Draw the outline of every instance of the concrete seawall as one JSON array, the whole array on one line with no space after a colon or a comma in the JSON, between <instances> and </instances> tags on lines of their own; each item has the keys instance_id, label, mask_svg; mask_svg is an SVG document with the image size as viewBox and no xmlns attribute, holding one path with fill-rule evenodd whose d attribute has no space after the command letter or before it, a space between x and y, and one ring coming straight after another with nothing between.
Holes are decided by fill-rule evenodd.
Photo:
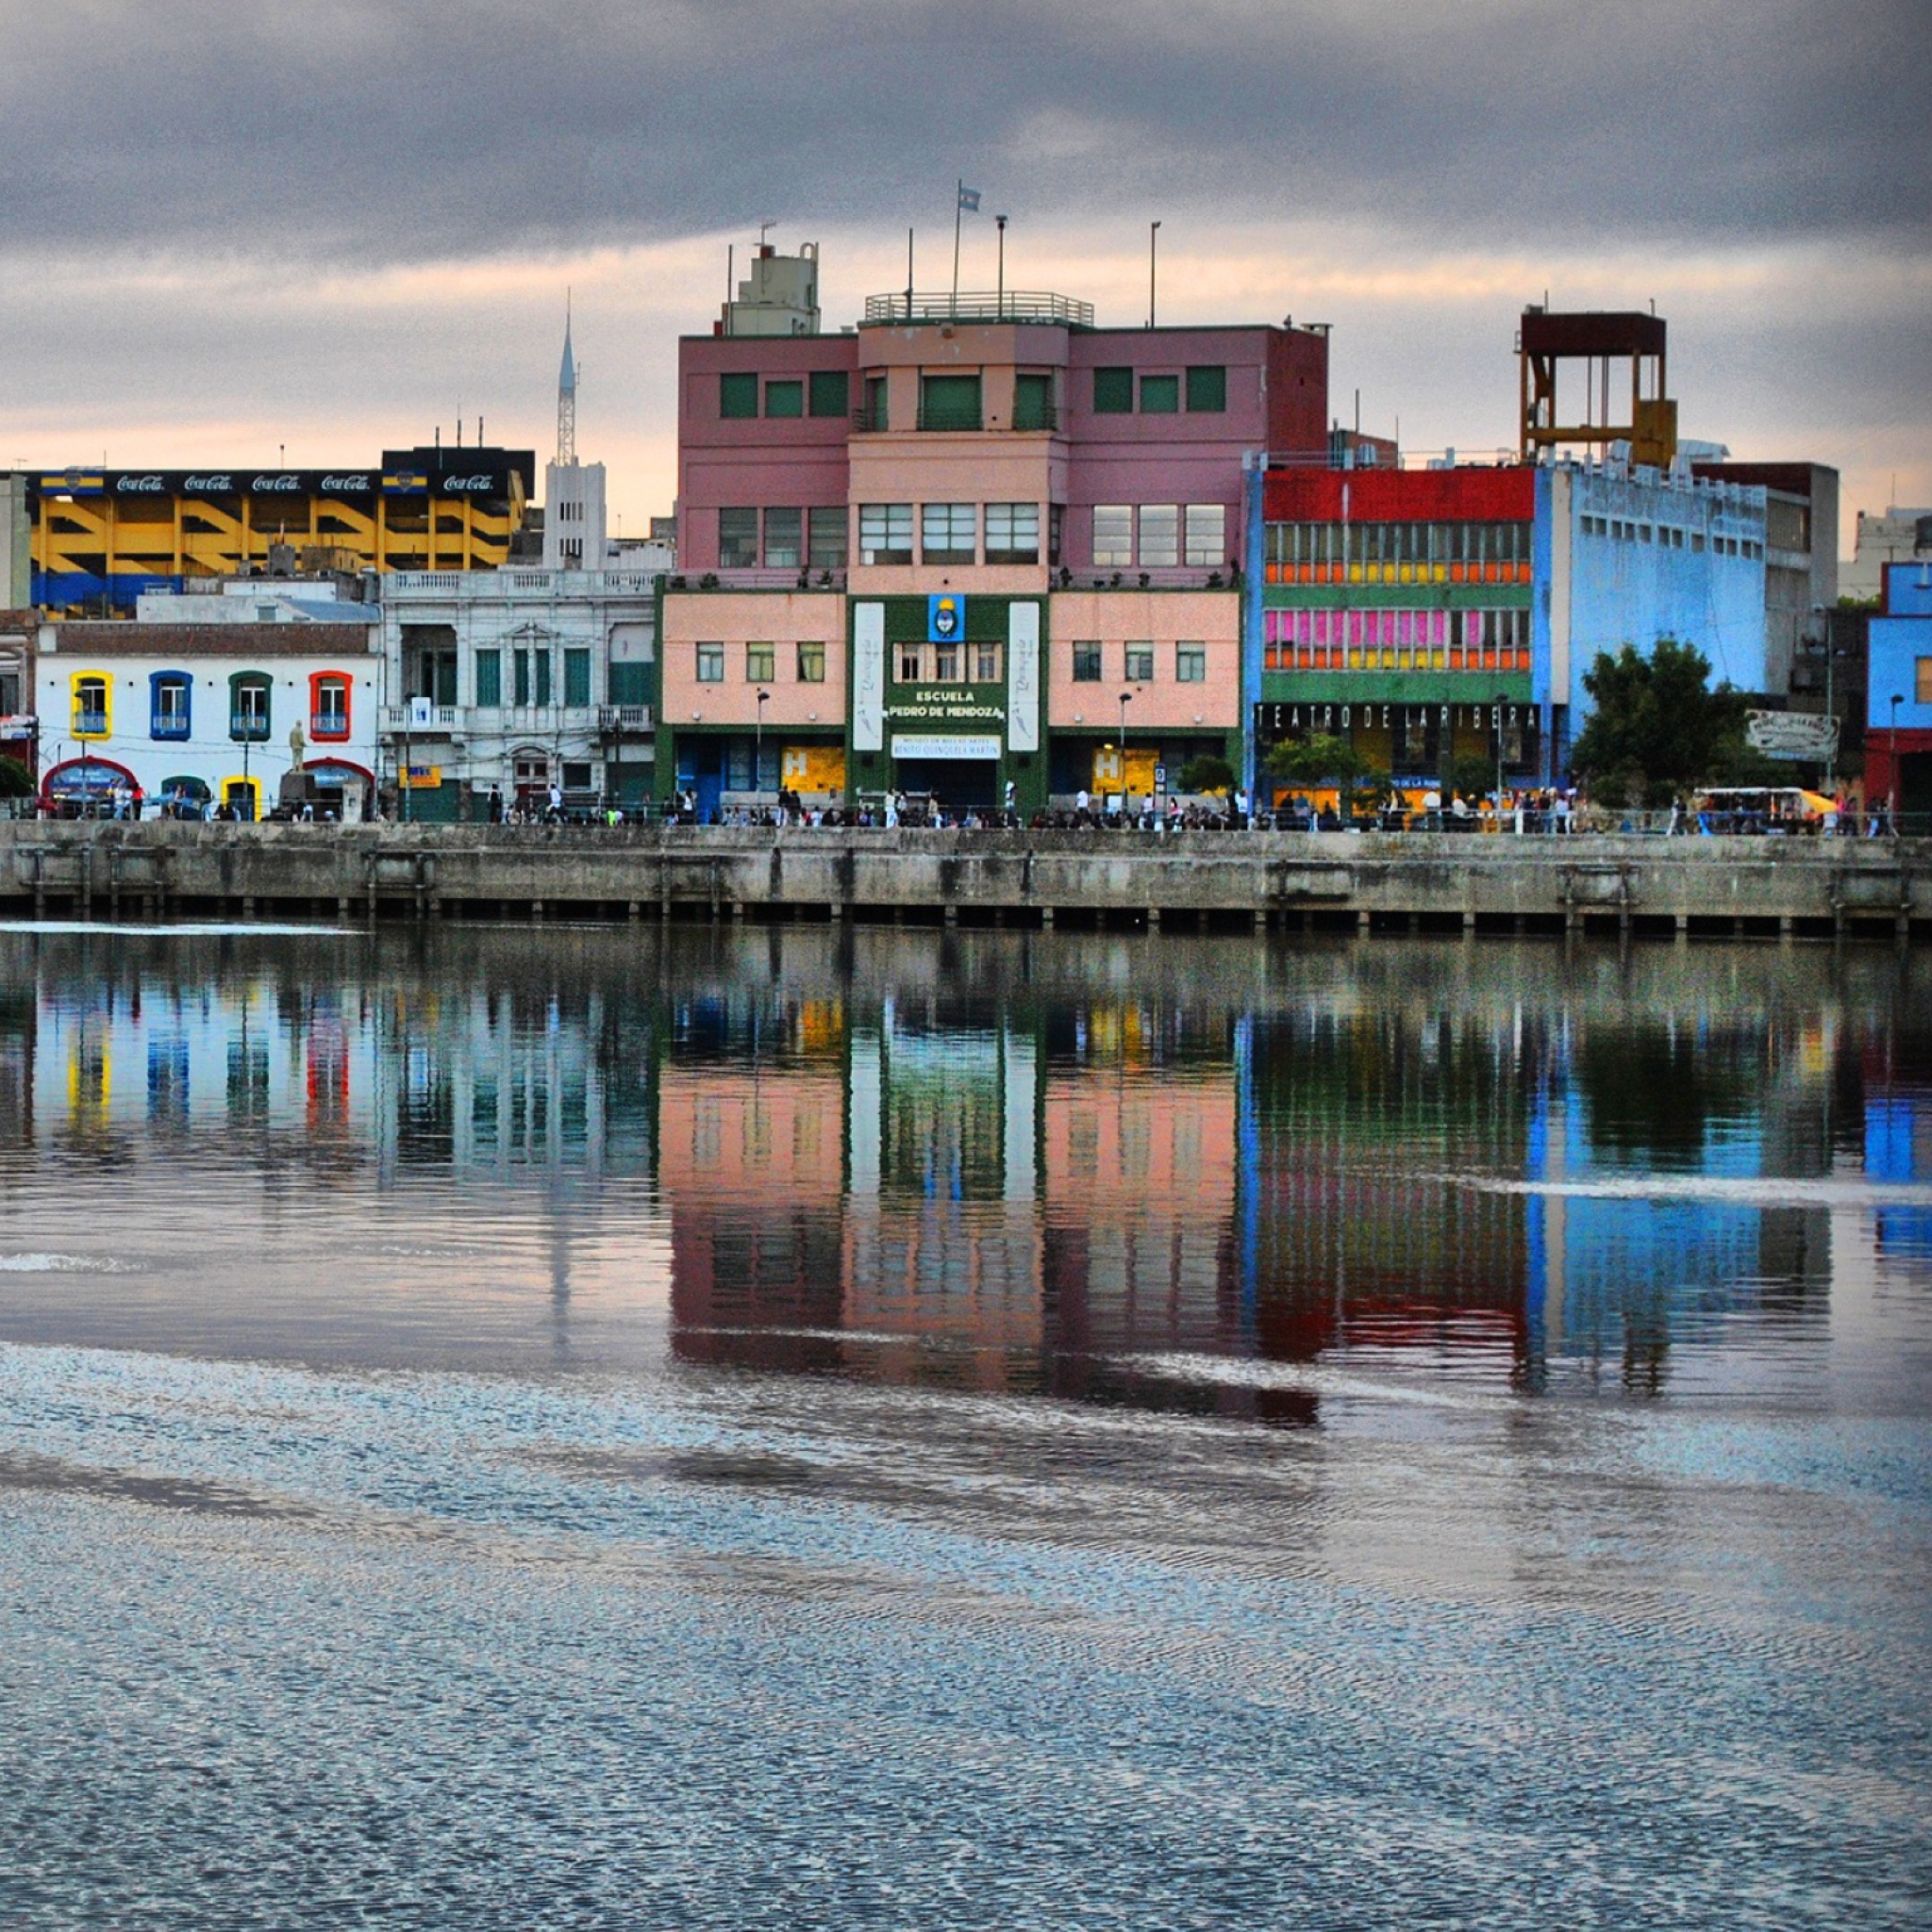
<instances>
[{"instance_id":1,"label":"concrete seawall","mask_svg":"<svg viewBox=\"0 0 1932 1932\"><path fill-rule=\"evenodd\" d=\"M134 824L0 823L0 903L13 917L641 918L820 918L965 924L1157 926L1218 930L1319 928L1932 937L1932 841L1252 833L976 832L470 826Z\"/></svg>"}]
</instances>

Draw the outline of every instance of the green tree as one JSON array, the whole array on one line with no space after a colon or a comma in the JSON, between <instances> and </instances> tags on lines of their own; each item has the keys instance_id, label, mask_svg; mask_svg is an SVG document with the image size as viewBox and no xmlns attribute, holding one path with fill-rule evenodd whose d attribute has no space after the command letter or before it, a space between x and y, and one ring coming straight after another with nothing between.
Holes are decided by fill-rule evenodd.
<instances>
[{"instance_id":1,"label":"green tree","mask_svg":"<svg viewBox=\"0 0 1932 1932\"><path fill-rule=\"evenodd\" d=\"M1224 793L1231 790L1236 779L1232 765L1224 758L1211 755L1202 755L1190 759L1179 774L1178 790L1185 793Z\"/></svg>"},{"instance_id":2,"label":"green tree","mask_svg":"<svg viewBox=\"0 0 1932 1932\"><path fill-rule=\"evenodd\" d=\"M1448 778L1451 791L1469 800L1478 799L1491 793L1495 788L1497 773L1495 760L1482 752L1464 750L1456 754L1451 761Z\"/></svg>"},{"instance_id":3,"label":"green tree","mask_svg":"<svg viewBox=\"0 0 1932 1932\"><path fill-rule=\"evenodd\" d=\"M1572 749L1572 769L1600 795L1627 798L1653 807L1661 806L1740 761L1745 749L1746 696L1726 684L1709 688L1709 661L1693 646L1662 639L1647 658L1626 643L1618 654L1600 653L1583 679L1595 709Z\"/></svg>"},{"instance_id":4,"label":"green tree","mask_svg":"<svg viewBox=\"0 0 1932 1932\"><path fill-rule=\"evenodd\" d=\"M1301 740L1281 741L1272 750L1265 765L1270 774L1289 784L1311 788L1333 782L1351 803L1359 802L1359 793L1368 792L1371 801L1386 792L1390 774L1359 753L1349 740L1324 734L1312 734Z\"/></svg>"},{"instance_id":5,"label":"green tree","mask_svg":"<svg viewBox=\"0 0 1932 1932\"><path fill-rule=\"evenodd\" d=\"M36 789L31 771L23 761L10 757L0 757L0 798L22 798L33 795Z\"/></svg>"}]
</instances>

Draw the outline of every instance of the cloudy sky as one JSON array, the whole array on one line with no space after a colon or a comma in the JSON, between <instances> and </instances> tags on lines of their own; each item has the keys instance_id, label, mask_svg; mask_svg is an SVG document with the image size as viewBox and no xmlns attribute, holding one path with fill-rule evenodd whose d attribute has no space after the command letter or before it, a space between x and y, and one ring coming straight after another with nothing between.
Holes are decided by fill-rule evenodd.
<instances>
[{"instance_id":1,"label":"cloudy sky","mask_svg":"<svg viewBox=\"0 0 1932 1932\"><path fill-rule=\"evenodd\" d=\"M674 336L707 329L725 289L725 250L773 218L779 245L821 242L828 325L902 281L905 227L919 227L924 285L948 278L955 177L983 190L985 216L966 223L965 282L991 282L994 209L1008 212L1008 283L1086 296L1108 322L1144 316L1147 221L1161 219L1161 319L1333 322L1333 409L1418 448L1492 449L1514 440L1513 321L1524 303L1657 308L1672 322L1672 376L1685 435L1726 441L1740 457L1817 458L1844 472L1846 549L1853 508L1932 503L1932 118L1923 97L1924 0L1350 0L1344 7L1278 0L0 0L0 463L352 462L456 426L548 453L565 288L573 289L583 380L578 444L612 466L612 501L634 531L674 494Z\"/></svg>"}]
</instances>

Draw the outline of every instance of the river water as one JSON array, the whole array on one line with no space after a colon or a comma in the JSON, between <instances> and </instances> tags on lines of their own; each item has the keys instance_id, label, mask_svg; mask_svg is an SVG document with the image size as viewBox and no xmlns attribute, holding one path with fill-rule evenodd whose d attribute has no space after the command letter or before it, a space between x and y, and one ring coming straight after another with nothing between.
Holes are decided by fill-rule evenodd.
<instances>
[{"instance_id":1,"label":"river water","mask_svg":"<svg viewBox=\"0 0 1932 1932\"><path fill-rule=\"evenodd\" d=\"M1875 949L1096 938L799 928L356 934L254 929L0 931L0 1926L446 1927L1923 1926L1932 1891L1932 961Z\"/></svg>"}]
</instances>

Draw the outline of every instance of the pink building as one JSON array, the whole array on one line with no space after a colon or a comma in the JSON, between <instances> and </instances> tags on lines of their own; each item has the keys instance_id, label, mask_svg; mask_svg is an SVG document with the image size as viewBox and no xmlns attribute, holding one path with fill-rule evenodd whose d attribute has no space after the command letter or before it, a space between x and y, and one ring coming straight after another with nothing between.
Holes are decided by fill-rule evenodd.
<instances>
[{"instance_id":1,"label":"pink building","mask_svg":"<svg viewBox=\"0 0 1932 1932\"><path fill-rule=\"evenodd\" d=\"M955 807L1036 808L1082 790L1147 792L1204 752L1239 762L1243 458L1326 447L1326 334L1284 326L1099 329L1088 305L1052 294L873 297L856 328L817 334L816 252L782 258L766 252L711 335L680 341L679 576L666 591L659 785L692 792L707 815L811 773L824 796L923 791ZM824 642L824 660L794 646Z\"/></svg>"}]
</instances>

